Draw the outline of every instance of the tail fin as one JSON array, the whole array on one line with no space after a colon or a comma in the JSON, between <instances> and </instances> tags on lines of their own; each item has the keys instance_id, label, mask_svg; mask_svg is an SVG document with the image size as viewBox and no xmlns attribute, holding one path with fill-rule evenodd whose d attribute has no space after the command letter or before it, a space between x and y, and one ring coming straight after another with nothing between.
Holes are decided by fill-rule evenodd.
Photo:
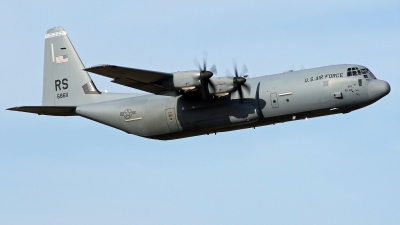
<instances>
[{"instance_id":1,"label":"tail fin","mask_svg":"<svg viewBox=\"0 0 400 225\"><path fill-rule=\"evenodd\" d=\"M100 93L96 88L88 73L84 71L84 67L80 59L68 37L64 29L60 27L56 27L48 30L45 36L44 72L43 75L43 89L42 106L77 106L94 102L95 95Z\"/></svg>"}]
</instances>

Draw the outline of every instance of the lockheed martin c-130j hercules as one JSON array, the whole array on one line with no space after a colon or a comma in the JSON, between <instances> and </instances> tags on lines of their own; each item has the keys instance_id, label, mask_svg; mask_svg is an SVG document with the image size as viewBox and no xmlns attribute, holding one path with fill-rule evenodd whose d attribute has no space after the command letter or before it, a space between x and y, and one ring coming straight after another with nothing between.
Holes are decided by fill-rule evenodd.
<instances>
[{"instance_id":1,"label":"lockheed martin c-130j hercules","mask_svg":"<svg viewBox=\"0 0 400 225\"><path fill-rule=\"evenodd\" d=\"M197 70L171 73L159 72L109 65L101 65L85 68L63 28L57 27L48 30L45 36L45 45L42 106L26 106L10 108L10 110L34 113L41 115L66 116L81 116L141 137L164 140L168 140L255 127L309 118L350 112L372 104L390 92L390 85L382 80L378 80L368 68L360 65L337 65L297 71L287 71L280 74L248 78L246 68L239 74L235 64L235 76L227 77L212 77L216 70L214 65L208 70L205 61ZM112 78L112 82L151 93L152 94L120 94L99 92L90 77L89 72Z\"/></svg>"}]
</instances>

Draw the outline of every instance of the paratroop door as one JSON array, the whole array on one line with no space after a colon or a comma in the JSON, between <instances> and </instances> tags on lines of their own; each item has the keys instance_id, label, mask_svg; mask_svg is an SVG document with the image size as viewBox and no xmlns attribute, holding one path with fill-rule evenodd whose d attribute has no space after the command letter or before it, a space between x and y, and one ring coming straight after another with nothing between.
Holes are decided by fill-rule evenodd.
<instances>
[{"instance_id":1,"label":"paratroop door","mask_svg":"<svg viewBox=\"0 0 400 225\"><path fill-rule=\"evenodd\" d=\"M181 131L178 125L176 117L175 108L169 108L165 110L167 122L169 128L171 132Z\"/></svg>"}]
</instances>

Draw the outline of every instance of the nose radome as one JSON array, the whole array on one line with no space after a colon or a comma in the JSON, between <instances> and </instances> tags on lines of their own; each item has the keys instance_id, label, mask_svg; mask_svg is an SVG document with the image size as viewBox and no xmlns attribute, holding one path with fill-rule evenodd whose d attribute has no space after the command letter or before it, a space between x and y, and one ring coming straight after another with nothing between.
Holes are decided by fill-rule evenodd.
<instances>
[{"instance_id":1,"label":"nose radome","mask_svg":"<svg viewBox=\"0 0 400 225\"><path fill-rule=\"evenodd\" d=\"M381 80L372 80L368 85L368 93L371 100L377 100L385 96L389 93L391 89L389 84L388 83L388 82Z\"/></svg>"}]
</instances>

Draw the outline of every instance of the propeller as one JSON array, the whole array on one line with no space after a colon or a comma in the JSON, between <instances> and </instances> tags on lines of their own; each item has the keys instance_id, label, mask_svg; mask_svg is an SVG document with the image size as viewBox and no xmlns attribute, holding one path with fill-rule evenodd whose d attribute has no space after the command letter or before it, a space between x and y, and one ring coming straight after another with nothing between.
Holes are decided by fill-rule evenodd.
<instances>
[{"instance_id":1,"label":"propeller","mask_svg":"<svg viewBox=\"0 0 400 225\"><path fill-rule=\"evenodd\" d=\"M242 70L240 74L240 77L237 68L237 64L235 59L233 62L233 63L235 75L233 78L233 82L235 86L237 89L239 96L241 102L244 102L243 97L243 89L248 93L250 93L250 89L249 85L245 84L246 82L246 78L243 77L248 71L246 66L244 65L243 64Z\"/></svg>"},{"instance_id":2,"label":"propeller","mask_svg":"<svg viewBox=\"0 0 400 225\"><path fill-rule=\"evenodd\" d=\"M208 71L207 68L207 54L205 53L203 53L203 65L200 65L200 64L197 59L197 57L195 57L194 62L200 72L200 77L202 81L203 85L203 87L206 89L210 86L214 93L216 91L215 86L210 79L213 75L217 73L217 70L215 65L213 65Z\"/></svg>"}]
</instances>

